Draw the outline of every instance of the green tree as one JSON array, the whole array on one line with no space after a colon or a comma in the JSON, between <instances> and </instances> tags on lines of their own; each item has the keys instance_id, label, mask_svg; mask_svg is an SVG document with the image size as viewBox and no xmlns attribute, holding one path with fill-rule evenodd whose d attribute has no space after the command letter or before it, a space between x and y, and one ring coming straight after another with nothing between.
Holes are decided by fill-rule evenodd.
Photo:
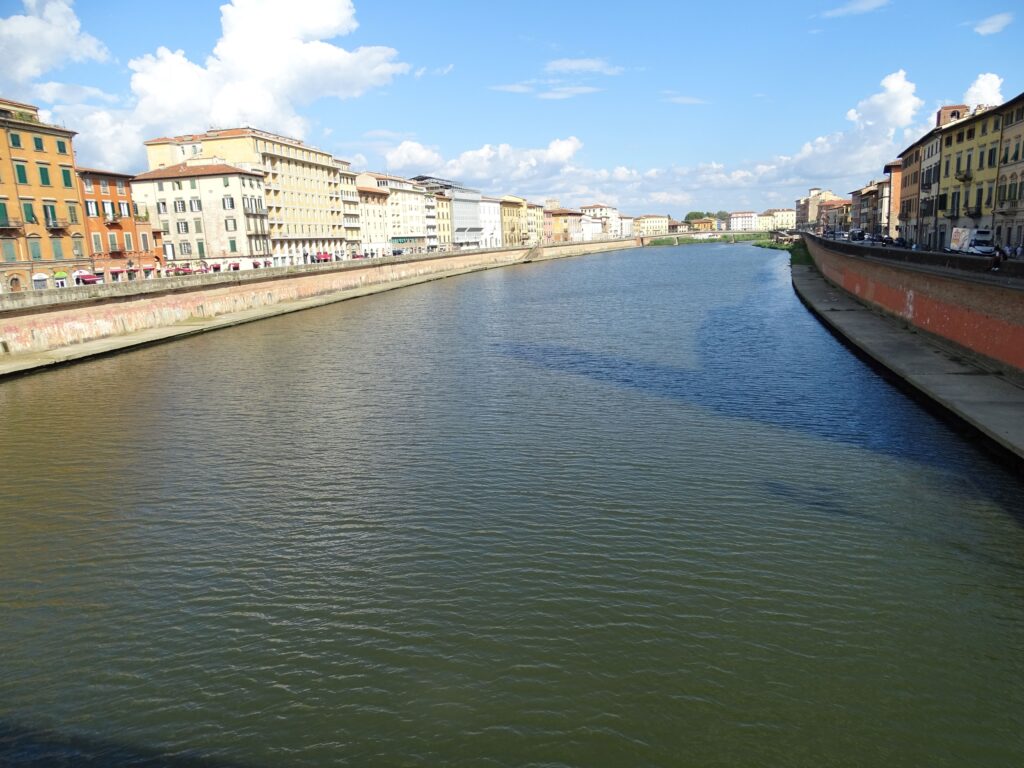
<instances>
[{"instance_id":1,"label":"green tree","mask_svg":"<svg viewBox=\"0 0 1024 768\"><path fill-rule=\"evenodd\" d=\"M706 217L705 213L701 211L692 211L687 213L685 217L685 221L691 221L702 218Z\"/></svg>"},{"instance_id":2,"label":"green tree","mask_svg":"<svg viewBox=\"0 0 1024 768\"><path fill-rule=\"evenodd\" d=\"M713 216L720 220L727 220L731 217L728 211L720 210ZM709 216L711 215L709 212Z\"/></svg>"}]
</instances>

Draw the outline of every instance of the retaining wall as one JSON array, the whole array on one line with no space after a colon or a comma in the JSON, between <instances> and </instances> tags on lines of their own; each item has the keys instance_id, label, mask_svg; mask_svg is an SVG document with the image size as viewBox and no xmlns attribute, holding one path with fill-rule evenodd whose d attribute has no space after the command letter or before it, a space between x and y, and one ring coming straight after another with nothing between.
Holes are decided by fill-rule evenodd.
<instances>
[{"instance_id":1,"label":"retaining wall","mask_svg":"<svg viewBox=\"0 0 1024 768\"><path fill-rule=\"evenodd\" d=\"M1024 281L1002 278L1000 282L970 278L971 273L988 270L993 260L983 257L905 252L886 253L883 260L876 257L875 250L844 243L833 243L808 235L804 240L818 269L829 282L851 294L863 303L903 320L912 326L956 345L968 353L977 355L998 367L1006 367L1018 373L1024 372ZM913 269L910 261L930 270ZM965 270L964 276L956 275L955 269ZM946 269L943 275L936 268Z\"/></svg>"},{"instance_id":2,"label":"retaining wall","mask_svg":"<svg viewBox=\"0 0 1024 768\"><path fill-rule=\"evenodd\" d=\"M376 287L383 291L398 283L421 282L443 276L519 263L525 259L536 261L637 246L636 241L603 241L533 249L519 248L407 258L397 257L368 261L353 261L308 266L272 268L207 275L195 275L107 285L87 286L0 295L0 357L50 351L90 341L252 310L257 310L306 299L337 294L338 301L346 297L346 292Z\"/></svg>"}]
</instances>

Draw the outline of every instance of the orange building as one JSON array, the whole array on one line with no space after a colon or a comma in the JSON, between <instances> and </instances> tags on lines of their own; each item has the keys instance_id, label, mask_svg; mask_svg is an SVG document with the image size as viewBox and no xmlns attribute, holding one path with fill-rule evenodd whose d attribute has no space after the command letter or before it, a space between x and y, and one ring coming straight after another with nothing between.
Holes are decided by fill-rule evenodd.
<instances>
[{"instance_id":1,"label":"orange building","mask_svg":"<svg viewBox=\"0 0 1024 768\"><path fill-rule=\"evenodd\" d=\"M80 191L83 200L89 252L94 273L106 282L118 282L156 277L161 266L160 243L155 239L147 210L133 201L130 182L132 175L81 167L78 171Z\"/></svg>"}]
</instances>

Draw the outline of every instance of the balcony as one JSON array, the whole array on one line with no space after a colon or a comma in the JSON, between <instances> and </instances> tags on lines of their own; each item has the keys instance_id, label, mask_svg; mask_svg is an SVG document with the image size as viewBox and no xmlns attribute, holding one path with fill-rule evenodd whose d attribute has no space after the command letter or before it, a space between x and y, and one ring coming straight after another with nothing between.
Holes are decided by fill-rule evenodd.
<instances>
[{"instance_id":1,"label":"balcony","mask_svg":"<svg viewBox=\"0 0 1024 768\"><path fill-rule=\"evenodd\" d=\"M972 170L968 169L966 170L956 171L955 176L956 180L963 182L970 182L973 178Z\"/></svg>"},{"instance_id":2,"label":"balcony","mask_svg":"<svg viewBox=\"0 0 1024 768\"><path fill-rule=\"evenodd\" d=\"M964 211L964 215L971 218L980 218L982 214L980 206L974 206L970 207L965 207Z\"/></svg>"},{"instance_id":3,"label":"balcony","mask_svg":"<svg viewBox=\"0 0 1024 768\"><path fill-rule=\"evenodd\" d=\"M0 230L21 230L24 228L24 224L21 220L5 218L1 218L0 221Z\"/></svg>"},{"instance_id":4,"label":"balcony","mask_svg":"<svg viewBox=\"0 0 1024 768\"><path fill-rule=\"evenodd\" d=\"M142 223L147 223L151 220L148 212L146 213L140 213L134 214L134 218L135 222Z\"/></svg>"},{"instance_id":5,"label":"balcony","mask_svg":"<svg viewBox=\"0 0 1024 768\"><path fill-rule=\"evenodd\" d=\"M959 217L960 213L958 208L951 208L946 210L942 215L946 218L954 219Z\"/></svg>"},{"instance_id":6,"label":"balcony","mask_svg":"<svg viewBox=\"0 0 1024 768\"><path fill-rule=\"evenodd\" d=\"M106 214L104 217L105 224L110 225L120 225L120 214L115 213L113 214Z\"/></svg>"},{"instance_id":7,"label":"balcony","mask_svg":"<svg viewBox=\"0 0 1024 768\"><path fill-rule=\"evenodd\" d=\"M62 230L68 228L70 222L65 219L47 218L44 225L47 230Z\"/></svg>"}]
</instances>

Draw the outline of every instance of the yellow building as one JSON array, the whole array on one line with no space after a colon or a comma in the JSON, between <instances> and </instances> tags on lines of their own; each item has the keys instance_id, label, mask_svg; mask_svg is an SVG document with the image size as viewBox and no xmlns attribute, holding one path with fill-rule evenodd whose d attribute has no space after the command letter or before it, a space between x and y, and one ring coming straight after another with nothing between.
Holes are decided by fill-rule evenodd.
<instances>
[{"instance_id":1,"label":"yellow building","mask_svg":"<svg viewBox=\"0 0 1024 768\"><path fill-rule=\"evenodd\" d=\"M1000 144L1000 110L979 107L970 115L962 105L942 109L962 109L964 114L958 119L954 119L941 126L941 170L939 180L938 212L939 245L945 248L950 245L953 228L989 228L992 224L996 201L995 190L997 178Z\"/></svg>"},{"instance_id":2,"label":"yellow building","mask_svg":"<svg viewBox=\"0 0 1024 768\"><path fill-rule=\"evenodd\" d=\"M351 170L351 164L345 160L335 158L335 164L338 169L340 181L340 192L345 242L346 257L350 258L362 250L362 237L360 217L360 200L357 185L357 173Z\"/></svg>"},{"instance_id":3,"label":"yellow building","mask_svg":"<svg viewBox=\"0 0 1024 768\"><path fill-rule=\"evenodd\" d=\"M509 247L525 245L528 241L528 204L525 199L507 194L501 198L500 205L501 212L502 246ZM540 227L543 232L543 220Z\"/></svg>"},{"instance_id":4,"label":"yellow building","mask_svg":"<svg viewBox=\"0 0 1024 768\"><path fill-rule=\"evenodd\" d=\"M634 234L641 236L649 236L667 234L669 231L669 225L670 217L667 215L644 215L636 218L634 222Z\"/></svg>"},{"instance_id":5,"label":"yellow building","mask_svg":"<svg viewBox=\"0 0 1024 768\"><path fill-rule=\"evenodd\" d=\"M1000 150L998 154L999 164L999 173L994 221L994 235L998 244L1013 247L1024 244L1024 93L1002 105L999 109L1002 117Z\"/></svg>"},{"instance_id":6,"label":"yellow building","mask_svg":"<svg viewBox=\"0 0 1024 768\"><path fill-rule=\"evenodd\" d=\"M150 170L192 161L214 158L244 169L265 172L269 232L275 265L311 262L317 253L340 255L358 250L359 245L349 240L357 235L353 219L358 216L358 193L350 176L342 183L342 168L332 155L295 139L251 128L233 128L197 134L153 139L145 142Z\"/></svg>"},{"instance_id":7,"label":"yellow building","mask_svg":"<svg viewBox=\"0 0 1024 768\"><path fill-rule=\"evenodd\" d=\"M59 288L73 285L76 271L90 269L90 262L86 255L83 205L76 171L72 140L76 132L41 122L37 106L0 99L0 283L0 291L16 292L31 289Z\"/></svg>"},{"instance_id":8,"label":"yellow building","mask_svg":"<svg viewBox=\"0 0 1024 768\"><path fill-rule=\"evenodd\" d=\"M575 210L560 208L545 211L546 216L545 229L545 241L549 243L559 243L578 242L583 240L583 229L582 225L583 213Z\"/></svg>"},{"instance_id":9,"label":"yellow building","mask_svg":"<svg viewBox=\"0 0 1024 768\"><path fill-rule=\"evenodd\" d=\"M452 250L452 199L442 192L435 193L436 205L437 234L438 250L443 252Z\"/></svg>"}]
</instances>

